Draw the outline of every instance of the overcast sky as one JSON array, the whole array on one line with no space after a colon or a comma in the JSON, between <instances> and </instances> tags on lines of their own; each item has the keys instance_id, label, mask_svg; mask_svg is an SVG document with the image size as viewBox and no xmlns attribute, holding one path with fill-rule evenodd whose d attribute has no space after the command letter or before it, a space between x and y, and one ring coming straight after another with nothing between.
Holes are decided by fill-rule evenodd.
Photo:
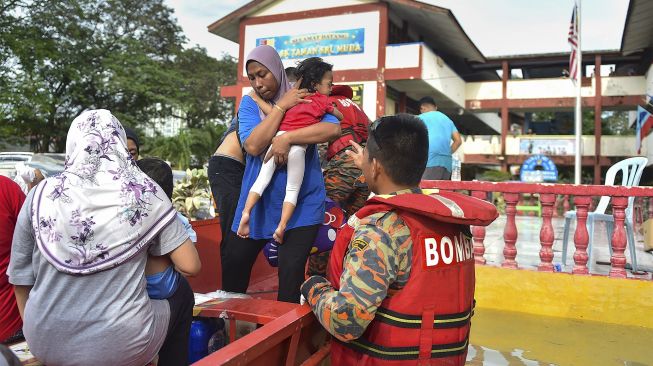
<instances>
[{"instance_id":1,"label":"overcast sky","mask_svg":"<svg viewBox=\"0 0 653 366\"><path fill-rule=\"evenodd\" d=\"M467 34L485 56L489 57L507 55L558 52L568 52L567 35L574 0L427 0L423 2L450 9ZM215 35L208 33L207 26L217 20L249 2L249 0L165 0L175 11L175 15L189 41L189 47L197 44L207 49L208 53L215 57L220 57L224 53L237 57L238 45ZM582 5L582 47L583 51L594 50L619 50L629 0L583 0Z\"/></svg>"}]
</instances>

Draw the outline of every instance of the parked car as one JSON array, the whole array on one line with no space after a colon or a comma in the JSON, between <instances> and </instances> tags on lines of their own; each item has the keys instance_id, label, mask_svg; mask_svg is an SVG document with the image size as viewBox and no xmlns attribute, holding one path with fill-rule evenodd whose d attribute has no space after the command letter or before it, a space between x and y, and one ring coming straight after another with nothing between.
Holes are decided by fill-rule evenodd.
<instances>
[{"instance_id":1,"label":"parked car","mask_svg":"<svg viewBox=\"0 0 653 366\"><path fill-rule=\"evenodd\" d=\"M21 162L28 166L39 169L45 178L50 177L62 172L64 169L65 154L36 154L28 153L31 155L12 155L13 153L8 153L6 154L0 153L0 156L8 158L4 159L0 158L0 174L8 177L14 179L16 175L16 164ZM24 160L18 159L21 157L29 157Z\"/></svg>"},{"instance_id":2,"label":"parked car","mask_svg":"<svg viewBox=\"0 0 653 366\"><path fill-rule=\"evenodd\" d=\"M173 183L177 184L176 183L182 180L186 177L186 171L184 170L174 170L174 169L172 170L173 176Z\"/></svg>"},{"instance_id":3,"label":"parked car","mask_svg":"<svg viewBox=\"0 0 653 366\"><path fill-rule=\"evenodd\" d=\"M23 162L30 161L32 157L34 154L31 152L0 152L0 163L5 162Z\"/></svg>"}]
</instances>

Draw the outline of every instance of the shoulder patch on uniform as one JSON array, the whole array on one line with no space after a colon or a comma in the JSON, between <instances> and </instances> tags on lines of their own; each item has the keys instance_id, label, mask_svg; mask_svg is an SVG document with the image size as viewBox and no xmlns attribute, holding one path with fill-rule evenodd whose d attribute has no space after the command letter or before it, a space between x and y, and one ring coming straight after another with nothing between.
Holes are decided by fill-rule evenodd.
<instances>
[{"instance_id":1,"label":"shoulder patch on uniform","mask_svg":"<svg viewBox=\"0 0 653 366\"><path fill-rule=\"evenodd\" d=\"M364 250L368 244L368 242L360 238L356 239L355 239L352 244L352 248L355 248L359 250Z\"/></svg>"},{"instance_id":2,"label":"shoulder patch on uniform","mask_svg":"<svg viewBox=\"0 0 653 366\"><path fill-rule=\"evenodd\" d=\"M347 222L347 225L355 229L357 228L360 223L360 220L355 214L350 216Z\"/></svg>"}]
</instances>

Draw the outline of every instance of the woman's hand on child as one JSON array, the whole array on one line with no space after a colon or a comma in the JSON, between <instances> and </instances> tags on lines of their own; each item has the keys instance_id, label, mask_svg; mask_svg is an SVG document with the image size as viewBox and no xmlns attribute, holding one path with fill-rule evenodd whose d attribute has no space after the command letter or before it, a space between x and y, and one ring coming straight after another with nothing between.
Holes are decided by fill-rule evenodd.
<instances>
[{"instance_id":1,"label":"woman's hand on child","mask_svg":"<svg viewBox=\"0 0 653 366\"><path fill-rule=\"evenodd\" d=\"M311 100L303 99L307 97L315 94L311 93L305 88L299 89L299 85L301 84L301 78L295 83L294 87L287 91L283 97L276 104L286 111L291 108L300 103L311 103Z\"/></svg>"},{"instance_id":2,"label":"woman's hand on child","mask_svg":"<svg viewBox=\"0 0 653 366\"><path fill-rule=\"evenodd\" d=\"M287 164L288 155L291 145L289 140L285 134L280 135L276 136L272 139L270 147L264 159L264 163L268 161L270 158L274 157L276 166L278 167Z\"/></svg>"}]
</instances>

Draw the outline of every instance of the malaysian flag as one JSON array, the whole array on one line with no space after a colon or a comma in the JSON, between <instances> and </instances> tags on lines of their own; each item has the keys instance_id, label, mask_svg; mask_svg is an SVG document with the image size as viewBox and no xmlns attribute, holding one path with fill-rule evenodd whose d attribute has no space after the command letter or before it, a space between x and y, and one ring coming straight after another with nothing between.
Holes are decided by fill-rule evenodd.
<instances>
[{"instance_id":1,"label":"malaysian flag","mask_svg":"<svg viewBox=\"0 0 653 366\"><path fill-rule=\"evenodd\" d=\"M649 111L639 105L637 110L636 131L636 144L637 154L641 154L641 146L643 141L653 128L653 115Z\"/></svg>"},{"instance_id":2,"label":"malaysian flag","mask_svg":"<svg viewBox=\"0 0 653 366\"><path fill-rule=\"evenodd\" d=\"M578 46L578 33L577 10L577 6L575 3L574 6L568 36L568 42L571 47L571 52L569 64L569 75L571 79L575 82L578 76L577 60Z\"/></svg>"}]
</instances>

